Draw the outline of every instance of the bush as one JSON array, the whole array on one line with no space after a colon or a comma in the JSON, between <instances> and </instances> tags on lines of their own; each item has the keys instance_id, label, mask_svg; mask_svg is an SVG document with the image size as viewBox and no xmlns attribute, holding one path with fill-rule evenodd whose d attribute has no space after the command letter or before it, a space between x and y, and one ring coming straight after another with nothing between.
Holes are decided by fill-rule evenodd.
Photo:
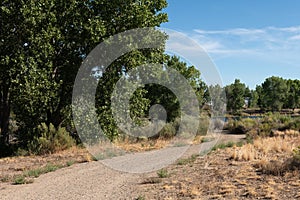
<instances>
[{"instance_id":1,"label":"bush","mask_svg":"<svg viewBox=\"0 0 300 200\"><path fill-rule=\"evenodd\" d=\"M168 173L167 169L162 169L158 171L157 174L159 178L165 178L169 177L169 173Z\"/></svg>"},{"instance_id":2,"label":"bush","mask_svg":"<svg viewBox=\"0 0 300 200\"><path fill-rule=\"evenodd\" d=\"M290 130L290 129L298 131L300 130L300 118L293 118L289 116L285 115L281 115L277 113L273 114L268 113L262 118L253 119L249 118L245 118L238 120L231 119L227 122L226 127L226 129L233 133L240 133L247 134L249 137L254 138L260 136L265 137L272 136L274 132L274 131L278 130L282 131L286 130Z\"/></svg>"},{"instance_id":3,"label":"bush","mask_svg":"<svg viewBox=\"0 0 300 200\"><path fill-rule=\"evenodd\" d=\"M295 149L293 153L293 164L296 166L300 169L300 146L297 146L299 147Z\"/></svg>"},{"instance_id":4,"label":"bush","mask_svg":"<svg viewBox=\"0 0 300 200\"><path fill-rule=\"evenodd\" d=\"M176 128L175 122L171 123L167 123L162 129L159 133L159 136L160 138L169 139L175 136L177 131Z\"/></svg>"},{"instance_id":5,"label":"bush","mask_svg":"<svg viewBox=\"0 0 300 200\"><path fill-rule=\"evenodd\" d=\"M28 148L31 154L43 154L52 153L70 148L76 144L75 140L71 137L65 128L61 127L57 129L51 124L50 123L49 127L44 123L43 123L36 128L36 134L37 136L28 144Z\"/></svg>"},{"instance_id":6,"label":"bush","mask_svg":"<svg viewBox=\"0 0 300 200\"><path fill-rule=\"evenodd\" d=\"M231 119L227 122L226 129L233 133L240 133L245 134L252 130L256 130L258 128L259 124L258 120L257 119L245 118L243 119L237 120Z\"/></svg>"}]
</instances>

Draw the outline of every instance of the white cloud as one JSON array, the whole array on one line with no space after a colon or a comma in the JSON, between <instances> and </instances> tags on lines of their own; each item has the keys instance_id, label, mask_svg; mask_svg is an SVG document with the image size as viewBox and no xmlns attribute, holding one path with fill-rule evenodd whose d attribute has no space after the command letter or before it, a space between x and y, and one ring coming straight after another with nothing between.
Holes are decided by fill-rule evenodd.
<instances>
[{"instance_id":1,"label":"white cloud","mask_svg":"<svg viewBox=\"0 0 300 200\"><path fill-rule=\"evenodd\" d=\"M294 33L296 32L300 32L300 26L293 26L289 27L285 27L281 28L277 27L269 27L266 29L272 30L284 32Z\"/></svg>"},{"instance_id":2,"label":"white cloud","mask_svg":"<svg viewBox=\"0 0 300 200\"><path fill-rule=\"evenodd\" d=\"M212 54L232 56L239 54L264 54L268 53L269 54L274 51L283 53L287 54L292 51L293 52L300 52L300 26L292 26L290 27L267 27L259 29L255 29L239 28L223 30L205 30L197 29L192 32L191 37L197 41L208 53Z\"/></svg>"},{"instance_id":3,"label":"white cloud","mask_svg":"<svg viewBox=\"0 0 300 200\"><path fill-rule=\"evenodd\" d=\"M237 29L220 30L215 30L211 31L198 29L194 30L196 32L200 34L205 34L203 35L212 34L219 34L236 35L248 35L257 34L261 34L265 33L265 31L260 29L251 29L239 28L235 28Z\"/></svg>"},{"instance_id":4,"label":"white cloud","mask_svg":"<svg viewBox=\"0 0 300 200\"><path fill-rule=\"evenodd\" d=\"M300 35L295 35L289 38L291 40L300 40Z\"/></svg>"}]
</instances>

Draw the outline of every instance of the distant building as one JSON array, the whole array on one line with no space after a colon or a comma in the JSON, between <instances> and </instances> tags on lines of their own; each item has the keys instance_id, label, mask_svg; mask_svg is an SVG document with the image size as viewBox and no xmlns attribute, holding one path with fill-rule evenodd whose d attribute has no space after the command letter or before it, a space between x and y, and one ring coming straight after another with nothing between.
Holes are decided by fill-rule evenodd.
<instances>
[{"instance_id":1,"label":"distant building","mask_svg":"<svg viewBox=\"0 0 300 200\"><path fill-rule=\"evenodd\" d=\"M249 108L250 101L250 97L246 97L244 101L244 108Z\"/></svg>"}]
</instances>

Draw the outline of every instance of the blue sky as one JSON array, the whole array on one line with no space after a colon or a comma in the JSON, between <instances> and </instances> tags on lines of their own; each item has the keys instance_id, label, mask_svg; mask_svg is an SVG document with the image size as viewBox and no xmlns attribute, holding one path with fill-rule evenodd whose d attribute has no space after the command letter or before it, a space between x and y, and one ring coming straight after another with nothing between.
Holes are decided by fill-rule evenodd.
<instances>
[{"instance_id":1,"label":"blue sky","mask_svg":"<svg viewBox=\"0 0 300 200\"><path fill-rule=\"evenodd\" d=\"M162 25L162 27L182 32L199 43L206 51L212 59L220 73L222 80L225 85L232 83L236 77L253 89L257 85L262 83L266 78L274 75L289 79L300 79L300 0L202 0L168 0L168 7L165 11L169 17L169 22Z\"/></svg>"}]
</instances>

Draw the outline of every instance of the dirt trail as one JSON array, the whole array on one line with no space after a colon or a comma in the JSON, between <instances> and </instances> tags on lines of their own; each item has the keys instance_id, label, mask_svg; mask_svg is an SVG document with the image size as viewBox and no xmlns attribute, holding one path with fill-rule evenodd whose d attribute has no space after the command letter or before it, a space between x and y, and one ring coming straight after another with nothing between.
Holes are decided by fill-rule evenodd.
<instances>
[{"instance_id":1,"label":"dirt trail","mask_svg":"<svg viewBox=\"0 0 300 200\"><path fill-rule=\"evenodd\" d=\"M163 165L170 164L168 163L159 163L159 161L163 161L167 158L173 159L178 152L182 152L185 147L175 147L164 150L151 152L140 153L135 156L130 155L127 157L114 158L113 162L110 160L77 164L70 167L58 170L58 171L45 174L34 180L34 183L26 185L14 185L4 184L0 185L0 200L29 199L35 200L58 199L68 199L72 200L81 199L133 199L137 197L132 197L132 193L135 189L136 184L138 184L147 176L152 173L127 173L114 170L104 165L103 162L107 165L115 164L114 168L127 166L127 172L131 169L138 172L138 170L145 171L149 171ZM200 153L210 147L216 141L210 141L212 142L203 143L199 145L194 145L186 152L184 156L188 156L196 153ZM243 135L226 135L219 137L219 142L230 141L237 141L244 137ZM137 165L141 165L136 169Z\"/></svg>"}]
</instances>

